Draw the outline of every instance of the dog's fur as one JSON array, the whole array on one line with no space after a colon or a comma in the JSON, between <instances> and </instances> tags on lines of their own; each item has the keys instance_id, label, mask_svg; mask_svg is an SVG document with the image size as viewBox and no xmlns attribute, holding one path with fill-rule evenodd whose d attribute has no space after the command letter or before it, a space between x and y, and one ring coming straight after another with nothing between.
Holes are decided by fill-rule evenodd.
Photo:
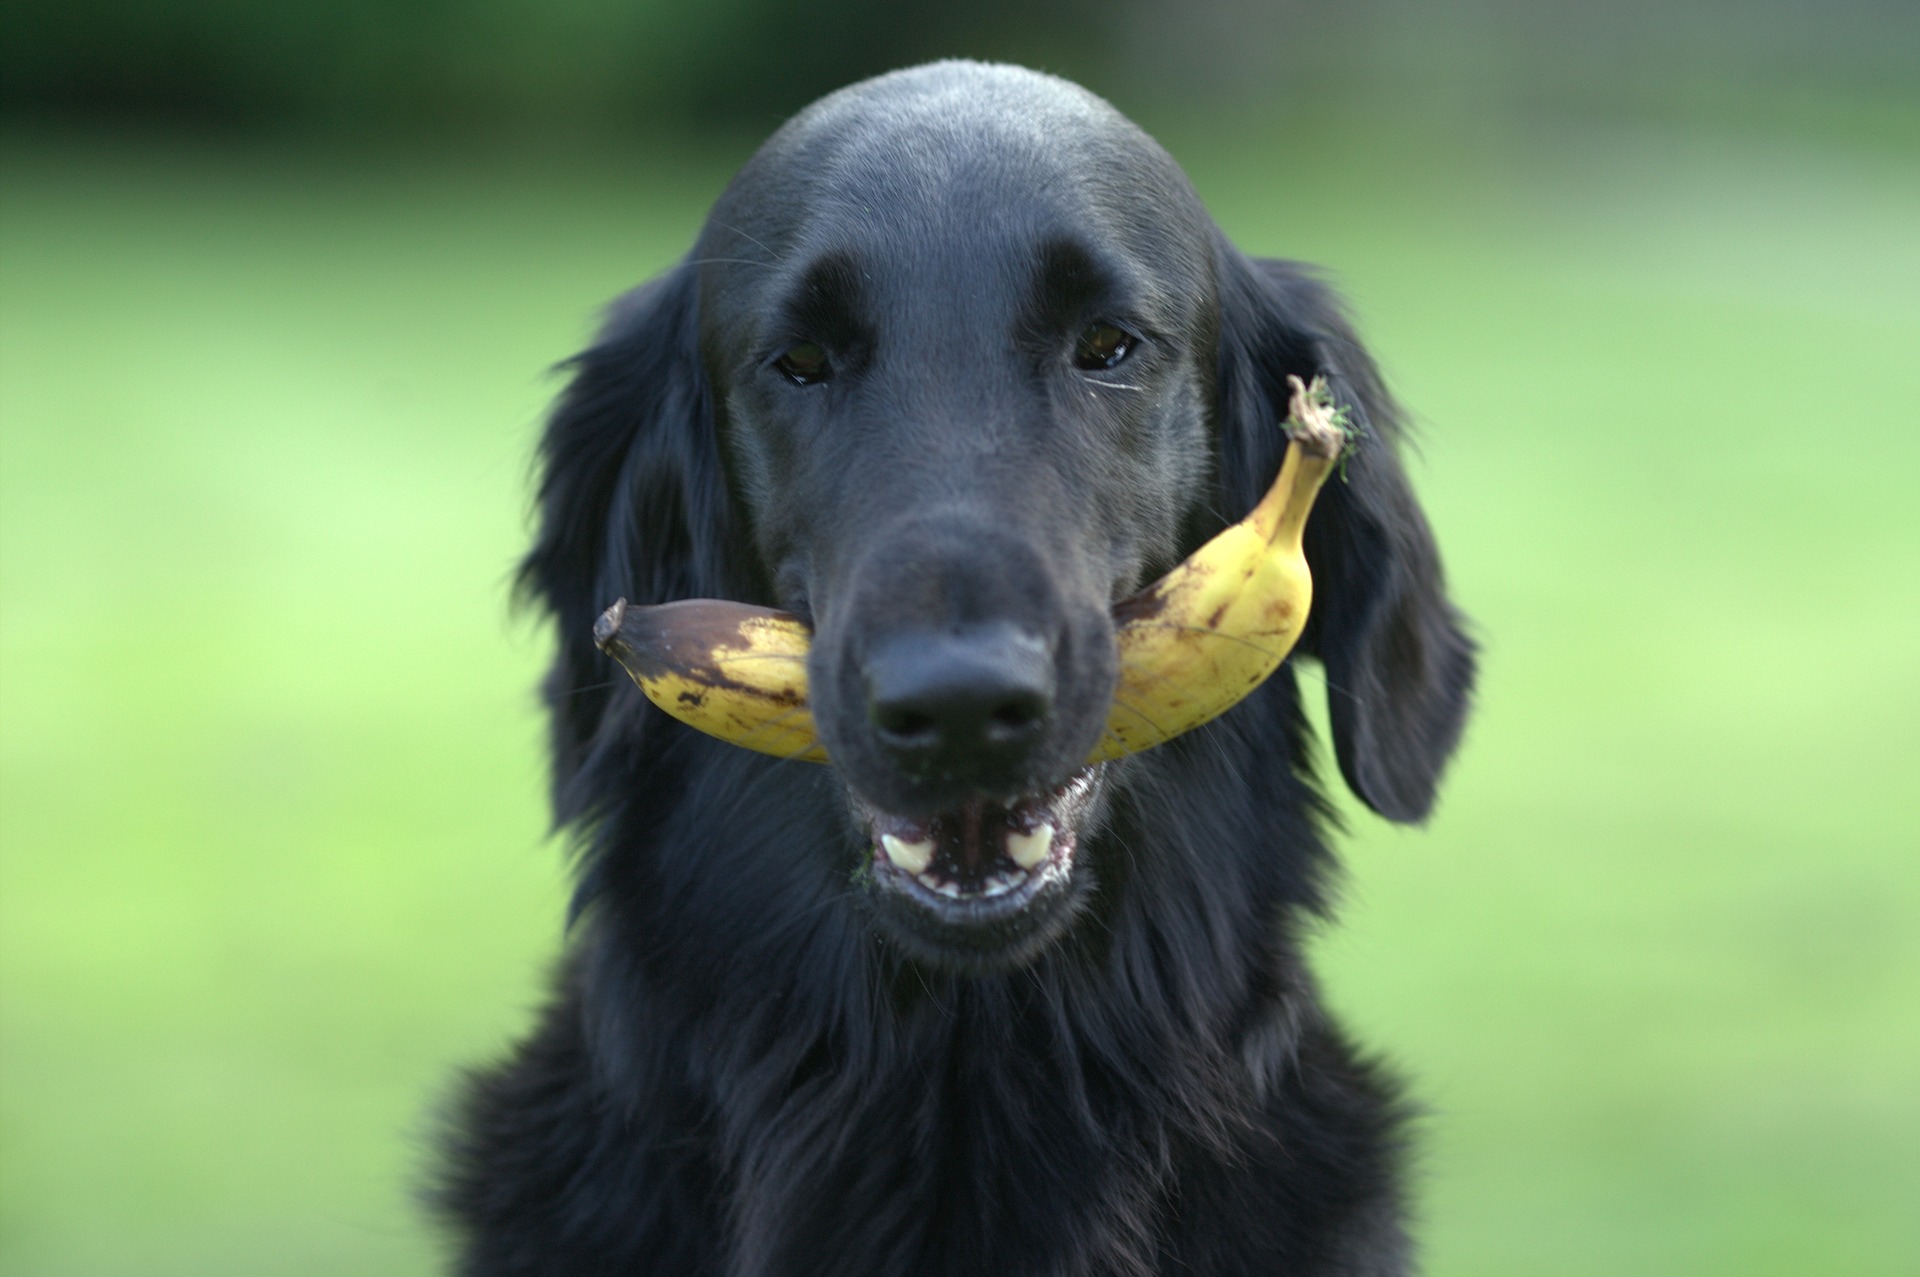
<instances>
[{"instance_id":1,"label":"dog's fur","mask_svg":"<svg viewBox=\"0 0 1920 1277\"><path fill-rule=\"evenodd\" d=\"M1322 1012L1299 953L1303 928L1325 908L1330 858L1291 664L1220 720L1104 770L1066 882L1007 923L976 927L880 882L864 804L920 816L1058 785L1097 740L1116 672L1110 606L1248 510L1279 466L1288 375L1326 375L1360 432L1356 450L1323 492L1307 533L1317 595L1299 651L1324 666L1335 752L1348 786L1389 819L1422 820L1465 716L1474 663L1428 530L1395 456L1399 414L1332 295L1301 265L1244 258L1215 229L1173 161L1103 102L1060 80L1010 68L946 62L865 82L821 101L779 132L729 186L687 261L619 301L553 415L542 449L541 524L524 579L559 627L549 683L556 818L582 845L572 942L542 1022L507 1063L472 1078L451 1127L436 1201L457 1234L465 1275L1387 1274L1405 1272L1399 1101ZM651 708L590 639L595 614L621 596L642 604L706 596L791 607L814 622L814 706L834 767L782 761L700 736ZM1042 712L1016 743L915 766L867 704L885 654L982 634L1038 636ZM1076 336L1111 321L1135 341L1113 370L1074 365ZM802 341L827 354L832 379L800 385L779 358Z\"/></svg>"}]
</instances>

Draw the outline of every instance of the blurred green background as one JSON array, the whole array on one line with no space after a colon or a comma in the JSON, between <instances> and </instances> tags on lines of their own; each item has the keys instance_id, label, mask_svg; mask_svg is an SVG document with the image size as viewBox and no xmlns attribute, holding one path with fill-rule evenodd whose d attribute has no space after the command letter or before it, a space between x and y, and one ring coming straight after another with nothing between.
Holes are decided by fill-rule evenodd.
<instances>
[{"instance_id":1,"label":"blurred green background","mask_svg":"<svg viewBox=\"0 0 1920 1277\"><path fill-rule=\"evenodd\" d=\"M220 0L30 0L0 20L0 1270L10 1275L428 1274L438 1248L409 1202L431 1107L456 1065L489 1058L524 1024L561 937L563 851L544 839L541 734L531 689L549 639L507 609L507 574L527 534L529 455L555 362L583 343L600 302L672 261L758 135L813 95L862 74L945 52L1017 58L1080 78L1160 133L1243 248L1326 263L1425 431L1416 474L1487 654L1482 704L1437 819L1417 833L1354 815L1344 917L1318 945L1331 1000L1427 1102L1418 1201L1431 1274L1915 1274L1920 1263L1920 844L1912 812L1920 742L1920 14L1908 0L1581 5L1547 0L1428 0L930 5L408 0L301 6Z\"/></svg>"}]
</instances>

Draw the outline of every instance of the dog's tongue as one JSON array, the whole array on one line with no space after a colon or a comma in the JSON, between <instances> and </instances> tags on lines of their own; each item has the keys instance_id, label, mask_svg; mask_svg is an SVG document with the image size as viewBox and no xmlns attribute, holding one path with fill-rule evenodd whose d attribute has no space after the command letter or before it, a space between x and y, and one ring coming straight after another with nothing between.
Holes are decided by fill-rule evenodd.
<instances>
[{"instance_id":1,"label":"dog's tongue","mask_svg":"<svg viewBox=\"0 0 1920 1277\"><path fill-rule=\"evenodd\" d=\"M981 877L989 861L998 858L1002 837L1004 808L992 815L983 801L973 801L936 821L936 830L944 835L938 839L941 850L950 860L959 877L967 881Z\"/></svg>"}]
</instances>

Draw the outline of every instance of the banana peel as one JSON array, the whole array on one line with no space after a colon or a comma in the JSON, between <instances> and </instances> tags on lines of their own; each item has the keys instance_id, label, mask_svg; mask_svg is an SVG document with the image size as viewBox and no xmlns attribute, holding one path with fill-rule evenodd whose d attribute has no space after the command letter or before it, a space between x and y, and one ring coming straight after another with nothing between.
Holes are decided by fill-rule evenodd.
<instances>
[{"instance_id":1,"label":"banana peel","mask_svg":"<svg viewBox=\"0 0 1920 1277\"><path fill-rule=\"evenodd\" d=\"M807 656L812 634L793 614L749 605L700 598L638 608L621 598L597 619L593 635L598 646L617 661L656 706L697 730L756 751L815 762L828 761L818 739L808 701Z\"/></svg>"},{"instance_id":2,"label":"banana peel","mask_svg":"<svg viewBox=\"0 0 1920 1277\"><path fill-rule=\"evenodd\" d=\"M1297 640L1311 607L1312 583L1301 540L1316 496L1346 446L1347 431L1321 377L1308 384L1290 376L1289 442L1277 479L1247 517L1218 534L1160 580L1113 606L1120 671L1105 731L1088 761L1099 762L1150 749L1223 714L1275 672ZM690 726L744 748L792 759L827 762L809 707L806 663L812 635L802 620L786 612L719 600L686 600L641 608L621 599L597 619L593 637L657 707Z\"/></svg>"}]
</instances>

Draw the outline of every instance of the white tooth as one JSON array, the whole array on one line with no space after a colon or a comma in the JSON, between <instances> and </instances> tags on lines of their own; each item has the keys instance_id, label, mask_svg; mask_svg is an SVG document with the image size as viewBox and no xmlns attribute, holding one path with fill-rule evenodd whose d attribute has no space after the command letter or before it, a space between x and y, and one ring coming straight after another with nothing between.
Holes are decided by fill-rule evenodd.
<instances>
[{"instance_id":1,"label":"white tooth","mask_svg":"<svg viewBox=\"0 0 1920 1277\"><path fill-rule=\"evenodd\" d=\"M924 872L931 864L934 848L932 840L909 842L890 834L882 834L881 843L884 851L890 861L905 872L917 875Z\"/></svg>"},{"instance_id":2,"label":"white tooth","mask_svg":"<svg viewBox=\"0 0 1920 1277\"><path fill-rule=\"evenodd\" d=\"M1049 823L1042 823L1030 833L1009 833L1007 837L1007 849L1012 860L1023 869L1030 871L1042 864L1048 857L1054 834L1054 827Z\"/></svg>"}]
</instances>

